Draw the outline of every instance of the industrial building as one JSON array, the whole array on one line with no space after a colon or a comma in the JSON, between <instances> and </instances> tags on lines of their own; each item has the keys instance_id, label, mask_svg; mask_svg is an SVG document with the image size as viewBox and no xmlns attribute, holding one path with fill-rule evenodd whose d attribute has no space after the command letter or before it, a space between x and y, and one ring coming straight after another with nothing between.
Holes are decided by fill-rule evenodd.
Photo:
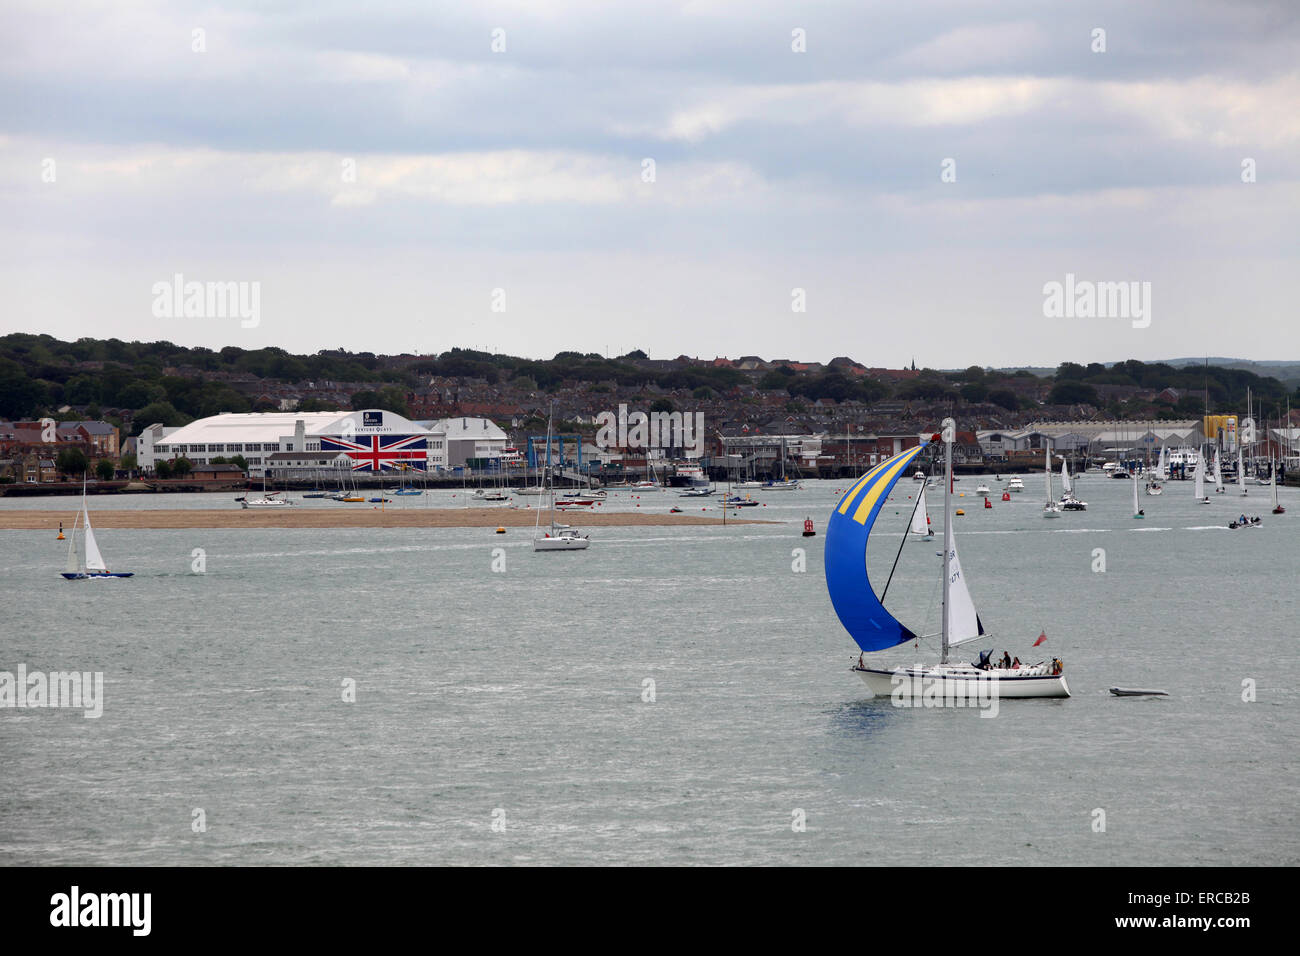
<instances>
[{"instance_id":1,"label":"industrial building","mask_svg":"<svg viewBox=\"0 0 1300 956\"><path fill-rule=\"evenodd\" d=\"M242 455L252 476L263 476L268 468L297 471L345 467L357 472L415 471L444 471L463 465L467 460L500 457L508 444L506 434L489 420L465 418L421 423L379 408L353 411L308 412L227 413L205 418L173 430L157 425L146 428L137 451L139 468L151 471L156 462L185 457L196 465L206 465L214 458Z\"/></svg>"}]
</instances>

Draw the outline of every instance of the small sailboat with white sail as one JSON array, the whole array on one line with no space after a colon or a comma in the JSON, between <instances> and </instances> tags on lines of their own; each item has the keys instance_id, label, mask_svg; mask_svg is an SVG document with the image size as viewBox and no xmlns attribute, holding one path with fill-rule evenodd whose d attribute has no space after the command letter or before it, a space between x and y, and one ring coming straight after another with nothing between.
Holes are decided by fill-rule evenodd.
<instances>
[{"instance_id":1,"label":"small sailboat with white sail","mask_svg":"<svg viewBox=\"0 0 1300 956\"><path fill-rule=\"evenodd\" d=\"M1271 502L1273 506L1272 511L1273 514L1281 514L1285 513L1285 508L1279 504L1277 491L1276 478L1277 467L1274 461L1270 458L1270 490Z\"/></svg>"},{"instance_id":2,"label":"small sailboat with white sail","mask_svg":"<svg viewBox=\"0 0 1300 956\"><path fill-rule=\"evenodd\" d=\"M1201 504L1209 504L1209 498L1205 494L1205 457L1203 454L1198 456L1195 464L1194 479L1194 496L1197 502Z\"/></svg>"},{"instance_id":3,"label":"small sailboat with white sail","mask_svg":"<svg viewBox=\"0 0 1300 956\"><path fill-rule=\"evenodd\" d=\"M1224 494L1226 490L1222 478L1220 458L1218 450L1216 448L1213 459L1213 477L1216 494Z\"/></svg>"},{"instance_id":4,"label":"small sailboat with white sail","mask_svg":"<svg viewBox=\"0 0 1300 956\"><path fill-rule=\"evenodd\" d=\"M909 537L915 536L921 538L932 539L934 534L927 511L925 492L924 486L918 494L918 499L912 515L908 533Z\"/></svg>"},{"instance_id":5,"label":"small sailboat with white sail","mask_svg":"<svg viewBox=\"0 0 1300 956\"><path fill-rule=\"evenodd\" d=\"M546 471L546 487L549 498L550 522L550 531L543 534L540 527L541 508L537 509L533 547L534 552L567 551L584 550L590 545L589 535L582 534L566 525L562 526L557 524L555 519L556 505L555 494L551 474L550 450L551 446L551 419L548 420Z\"/></svg>"},{"instance_id":6,"label":"small sailboat with white sail","mask_svg":"<svg viewBox=\"0 0 1300 956\"><path fill-rule=\"evenodd\" d=\"M1237 451L1237 470L1236 479L1238 491L1240 496L1248 496L1248 491L1245 480L1245 473L1242 452L1240 446Z\"/></svg>"},{"instance_id":7,"label":"small sailboat with white sail","mask_svg":"<svg viewBox=\"0 0 1300 956\"><path fill-rule=\"evenodd\" d=\"M989 652L981 653L979 663L950 662L950 649L986 635L968 589L957 551L952 520L951 481L944 479L944 547L942 567L941 658L938 664L892 667L868 665L860 658L854 669L874 695L933 700L954 699L970 700L983 693L998 699L1070 696L1060 660L1021 666L988 666ZM865 653L885 650L919 639L918 635L896 618L877 597L868 578L865 555L870 533L891 490L927 442L876 465L852 486L833 511L826 532L825 570L828 592L841 623ZM942 433L930 439L944 441L946 472L950 478L955 421L945 418Z\"/></svg>"},{"instance_id":8,"label":"small sailboat with white sail","mask_svg":"<svg viewBox=\"0 0 1300 956\"><path fill-rule=\"evenodd\" d=\"M1060 503L1063 511L1083 511L1087 509L1087 503L1079 500L1074 494L1072 480L1068 467L1068 460L1062 456L1062 472L1061 472L1063 492Z\"/></svg>"},{"instance_id":9,"label":"small sailboat with white sail","mask_svg":"<svg viewBox=\"0 0 1300 956\"><path fill-rule=\"evenodd\" d=\"M1145 493L1149 496L1157 496L1163 493L1162 483L1168 479L1167 449L1162 445L1154 474L1148 476L1145 486Z\"/></svg>"},{"instance_id":10,"label":"small sailboat with white sail","mask_svg":"<svg viewBox=\"0 0 1300 956\"><path fill-rule=\"evenodd\" d=\"M1140 508L1138 490L1138 478L1136 474L1132 474L1132 493L1133 517L1136 519L1145 519L1144 510Z\"/></svg>"},{"instance_id":11,"label":"small sailboat with white sail","mask_svg":"<svg viewBox=\"0 0 1300 956\"><path fill-rule=\"evenodd\" d=\"M84 479L83 481L83 506L77 520L82 524L85 557L84 564L80 561L76 546L76 522L69 538L69 546L65 571L61 573L66 580L81 580L127 578L132 577L134 572L113 571L109 569L97 543L86 505Z\"/></svg>"},{"instance_id":12,"label":"small sailboat with white sail","mask_svg":"<svg viewBox=\"0 0 1300 956\"><path fill-rule=\"evenodd\" d=\"M1052 468L1050 458L1050 448L1045 445L1045 467L1046 499L1043 510L1043 518L1056 518L1060 516L1061 508L1055 499L1052 484Z\"/></svg>"}]
</instances>

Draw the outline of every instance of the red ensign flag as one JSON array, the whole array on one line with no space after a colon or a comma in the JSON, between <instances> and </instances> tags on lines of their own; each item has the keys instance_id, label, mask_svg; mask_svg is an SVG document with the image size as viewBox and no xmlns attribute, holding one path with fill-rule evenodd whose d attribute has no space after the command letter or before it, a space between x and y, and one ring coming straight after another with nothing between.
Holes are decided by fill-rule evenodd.
<instances>
[{"instance_id":1,"label":"red ensign flag","mask_svg":"<svg viewBox=\"0 0 1300 956\"><path fill-rule=\"evenodd\" d=\"M1046 638L1045 631L1040 634L1040 637L1036 640L1032 646L1036 647L1045 642Z\"/></svg>"}]
</instances>

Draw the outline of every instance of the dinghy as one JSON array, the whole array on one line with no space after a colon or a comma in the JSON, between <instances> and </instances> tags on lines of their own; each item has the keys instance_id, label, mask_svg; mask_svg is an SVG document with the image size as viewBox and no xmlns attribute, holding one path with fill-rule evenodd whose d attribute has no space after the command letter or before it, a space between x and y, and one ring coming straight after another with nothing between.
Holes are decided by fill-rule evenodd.
<instances>
[{"instance_id":1,"label":"dinghy","mask_svg":"<svg viewBox=\"0 0 1300 956\"><path fill-rule=\"evenodd\" d=\"M1127 696L1168 696L1168 692L1160 689L1141 689L1113 687L1109 691L1113 695L1122 697Z\"/></svg>"},{"instance_id":2,"label":"dinghy","mask_svg":"<svg viewBox=\"0 0 1300 956\"><path fill-rule=\"evenodd\" d=\"M85 554L85 564L79 563L76 547L76 525L69 537L69 547L66 568L62 575L66 580L79 580L121 578L133 577L133 572L114 572L109 569L97 544L89 516L85 495L85 484L83 478L83 507L79 519L83 525L83 534Z\"/></svg>"}]
</instances>

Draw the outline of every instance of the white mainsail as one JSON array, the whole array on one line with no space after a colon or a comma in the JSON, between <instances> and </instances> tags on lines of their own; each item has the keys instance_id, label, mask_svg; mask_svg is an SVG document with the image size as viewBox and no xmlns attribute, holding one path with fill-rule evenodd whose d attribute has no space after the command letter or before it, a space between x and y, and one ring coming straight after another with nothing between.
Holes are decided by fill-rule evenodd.
<instances>
[{"instance_id":1,"label":"white mainsail","mask_svg":"<svg viewBox=\"0 0 1300 956\"><path fill-rule=\"evenodd\" d=\"M1161 446L1160 455L1157 467L1157 476L1160 481L1168 481L1168 450L1166 446Z\"/></svg>"},{"instance_id":2,"label":"white mainsail","mask_svg":"<svg viewBox=\"0 0 1300 956\"><path fill-rule=\"evenodd\" d=\"M919 499L918 504L914 512L909 530L909 533L924 535L929 535L929 529L924 487L922 488L918 496Z\"/></svg>"},{"instance_id":3,"label":"white mainsail","mask_svg":"<svg viewBox=\"0 0 1300 956\"><path fill-rule=\"evenodd\" d=\"M1136 516L1140 511L1137 474L1136 470L1132 475L1131 481L1132 485L1133 501L1133 514Z\"/></svg>"},{"instance_id":4,"label":"white mainsail","mask_svg":"<svg viewBox=\"0 0 1300 956\"><path fill-rule=\"evenodd\" d=\"M1204 454L1197 456L1197 461L1194 473L1194 497L1198 500L1205 498L1205 481Z\"/></svg>"},{"instance_id":5,"label":"white mainsail","mask_svg":"<svg viewBox=\"0 0 1300 956\"><path fill-rule=\"evenodd\" d=\"M83 504L83 515L85 535L86 566L87 570L100 571L107 570L104 560L96 542L88 513Z\"/></svg>"},{"instance_id":6,"label":"white mainsail","mask_svg":"<svg viewBox=\"0 0 1300 956\"><path fill-rule=\"evenodd\" d=\"M1270 458L1270 493L1272 505L1275 510L1279 506L1276 482L1276 464Z\"/></svg>"},{"instance_id":7,"label":"white mainsail","mask_svg":"<svg viewBox=\"0 0 1300 956\"><path fill-rule=\"evenodd\" d=\"M1054 500L1052 486L1052 471L1050 463L1050 451L1045 445L1045 471L1046 493L1046 501L1049 505L1054 504Z\"/></svg>"},{"instance_id":8,"label":"white mainsail","mask_svg":"<svg viewBox=\"0 0 1300 956\"><path fill-rule=\"evenodd\" d=\"M981 636L977 613L963 576L951 522L946 522L945 537L949 583L948 601L945 610L948 623L948 644L953 647Z\"/></svg>"},{"instance_id":9,"label":"white mainsail","mask_svg":"<svg viewBox=\"0 0 1300 956\"><path fill-rule=\"evenodd\" d=\"M1248 495L1245 482L1242 451L1238 447L1237 460L1237 483L1238 489L1241 495Z\"/></svg>"},{"instance_id":10,"label":"white mainsail","mask_svg":"<svg viewBox=\"0 0 1300 956\"><path fill-rule=\"evenodd\" d=\"M1062 465L1062 473L1061 473L1063 492L1066 496L1072 494L1072 484L1068 468L1068 464L1067 460L1063 458Z\"/></svg>"},{"instance_id":11,"label":"white mainsail","mask_svg":"<svg viewBox=\"0 0 1300 956\"><path fill-rule=\"evenodd\" d=\"M1218 450L1216 449L1213 460L1213 475L1216 493L1222 493L1224 489L1221 473L1220 458Z\"/></svg>"}]
</instances>

